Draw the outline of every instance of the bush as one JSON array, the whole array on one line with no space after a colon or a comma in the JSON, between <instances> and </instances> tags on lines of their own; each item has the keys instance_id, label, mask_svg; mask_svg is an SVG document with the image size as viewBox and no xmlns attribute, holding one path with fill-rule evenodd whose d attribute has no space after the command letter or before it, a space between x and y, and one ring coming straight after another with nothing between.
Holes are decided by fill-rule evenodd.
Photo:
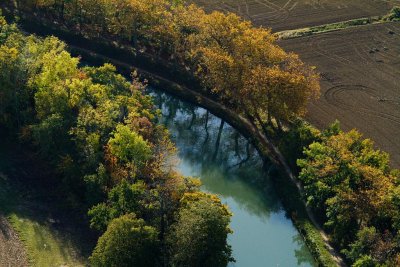
<instances>
[{"instance_id":1,"label":"bush","mask_svg":"<svg viewBox=\"0 0 400 267\"><path fill-rule=\"evenodd\" d=\"M110 223L105 233L101 236L95 249L94 250L90 260L92 266L102 266L106 267L111 266L125 267L134 266L157 266L158 244L158 233L156 229L150 226L145 225L144 220L138 219L132 214L128 214L114 220Z\"/></svg>"},{"instance_id":2,"label":"bush","mask_svg":"<svg viewBox=\"0 0 400 267\"><path fill-rule=\"evenodd\" d=\"M393 7L389 14L384 17L383 20L388 21L399 21L400 19L400 6L396 6L394 7Z\"/></svg>"}]
</instances>

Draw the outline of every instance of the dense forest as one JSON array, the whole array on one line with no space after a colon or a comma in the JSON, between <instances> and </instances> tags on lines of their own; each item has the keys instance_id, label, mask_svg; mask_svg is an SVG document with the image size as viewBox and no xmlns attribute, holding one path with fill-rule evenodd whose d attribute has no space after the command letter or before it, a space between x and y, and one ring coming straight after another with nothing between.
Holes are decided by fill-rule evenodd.
<instances>
[{"instance_id":1,"label":"dense forest","mask_svg":"<svg viewBox=\"0 0 400 267\"><path fill-rule=\"evenodd\" d=\"M102 234L91 258L91 263L96 266L122 266L126 264L188 266L225 266L232 259L230 249L226 242L230 213L217 197L200 192L198 181L183 177L174 170L175 150L165 129L157 123L158 114L152 105L151 99L143 94L143 85L133 75L133 82L129 83L110 65L80 68L78 59L70 56L65 50L64 44L52 37L41 40L32 36L26 37L17 30L15 25L8 25L2 19L0 42L1 77L0 122L11 131L20 133L21 138L31 140L45 157L49 158L65 181L66 189L88 206L91 225ZM297 159L299 179L304 187L307 202L329 233L333 242L352 266L400 266L400 176L398 171L390 168L388 154L374 149L373 142L362 137L357 131L342 132L337 123L321 132L304 123L294 124L297 118L305 114L308 101L319 95L319 77L314 68L306 65L295 55L284 51L276 45L274 36L269 29L256 28L236 15L218 12L206 13L196 5L187 5L179 1L155 0L115 0L109 1L83 0L75 1L53 0L44 1L18 0L15 6L18 11L48 22L55 21L60 29L71 29L90 39L100 38L130 47L137 53L146 54L163 62L168 62L192 75L201 87L202 93L250 120L265 135L272 136L277 143L282 139L292 138L291 147L281 148L293 165Z\"/></svg>"},{"instance_id":2,"label":"dense forest","mask_svg":"<svg viewBox=\"0 0 400 267\"><path fill-rule=\"evenodd\" d=\"M303 137L311 143L304 151L304 157L297 162L301 170L299 176L304 186L308 205L313 209L324 223L332 238L352 266L400 266L400 230L399 226L400 210L399 202L400 178L400 170L394 170L390 167L388 154L375 149L372 140L364 139L360 133L355 130L344 132L340 129L339 124L337 122L323 132L302 129Z\"/></svg>"},{"instance_id":3,"label":"dense forest","mask_svg":"<svg viewBox=\"0 0 400 267\"><path fill-rule=\"evenodd\" d=\"M319 77L312 68L306 65L294 54L283 51L275 42L275 38L269 29L253 27L251 23L242 19L237 15L218 12L207 13L195 5L185 5L181 1L159 0L134 0L94 1L90 0L74 1L17 1L17 7L28 14L37 15L50 21L58 21L61 28L72 29L89 38L101 38L131 47L138 53L149 55L162 62L173 63L175 67L195 77L197 82L202 85L203 93L216 99L225 105L251 119L261 127L281 127L281 122L286 122L296 116L304 115L308 101L319 95Z\"/></svg>"},{"instance_id":4,"label":"dense forest","mask_svg":"<svg viewBox=\"0 0 400 267\"><path fill-rule=\"evenodd\" d=\"M227 236L231 231L228 227L231 215L226 206L222 205L218 197L199 191L199 181L181 175L175 171L175 149L169 138L167 130L157 122L159 115L150 97L143 94L144 86L133 77L133 83L116 73L112 65L79 68L79 59L71 57L65 49L65 44L52 36L43 40L33 36L24 36L15 25L9 25L0 17L0 122L3 130L18 135L21 140L33 144L43 158L51 164L59 176L53 178L62 181L63 190L68 193L72 207L89 207L90 224L101 235L90 259L92 266L163 266L167 265L182 266L224 266L232 260L230 248L227 244Z\"/></svg>"}]
</instances>

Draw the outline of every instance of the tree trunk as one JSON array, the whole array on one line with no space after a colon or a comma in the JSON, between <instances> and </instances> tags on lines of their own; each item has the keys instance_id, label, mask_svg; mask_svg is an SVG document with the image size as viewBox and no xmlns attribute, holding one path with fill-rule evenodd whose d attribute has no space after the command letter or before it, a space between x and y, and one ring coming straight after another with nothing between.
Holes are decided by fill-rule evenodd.
<instances>
[{"instance_id":1,"label":"tree trunk","mask_svg":"<svg viewBox=\"0 0 400 267\"><path fill-rule=\"evenodd\" d=\"M209 111L207 110L206 114L205 129L206 133L206 137L204 143L205 144L206 144L209 138L208 124L209 118Z\"/></svg>"},{"instance_id":2,"label":"tree trunk","mask_svg":"<svg viewBox=\"0 0 400 267\"><path fill-rule=\"evenodd\" d=\"M194 123L196 119L195 107L194 109L194 106L191 110L192 116L190 123L188 127L188 130L192 128Z\"/></svg>"},{"instance_id":3,"label":"tree trunk","mask_svg":"<svg viewBox=\"0 0 400 267\"><path fill-rule=\"evenodd\" d=\"M225 122L226 121L222 120L221 121L219 128L218 134L215 146L215 152L214 150L213 160L215 160L218 154L222 132Z\"/></svg>"}]
</instances>

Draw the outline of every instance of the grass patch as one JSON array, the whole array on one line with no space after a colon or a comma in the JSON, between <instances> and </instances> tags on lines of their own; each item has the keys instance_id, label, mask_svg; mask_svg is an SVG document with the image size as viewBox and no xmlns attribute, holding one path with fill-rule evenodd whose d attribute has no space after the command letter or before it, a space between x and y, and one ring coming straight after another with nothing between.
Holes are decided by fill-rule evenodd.
<instances>
[{"instance_id":1,"label":"grass patch","mask_svg":"<svg viewBox=\"0 0 400 267\"><path fill-rule=\"evenodd\" d=\"M301 197L296 187L289 179L286 175L280 175L277 173L276 175L272 175L276 190L284 205L285 209L305 241L306 244L314 258L319 266L328 267L336 267L337 265L329 251L325 245L323 238L318 230L310 221L303 205L302 206Z\"/></svg>"},{"instance_id":2,"label":"grass patch","mask_svg":"<svg viewBox=\"0 0 400 267\"><path fill-rule=\"evenodd\" d=\"M278 39L288 39L306 36L340 30L352 27L371 24L380 23L384 22L380 16L375 16L377 17L355 19L341 22L334 23L321 25L312 27L308 27L300 29L290 30L275 33Z\"/></svg>"},{"instance_id":3,"label":"grass patch","mask_svg":"<svg viewBox=\"0 0 400 267\"><path fill-rule=\"evenodd\" d=\"M85 266L84 262L77 258L74 251L73 246L70 241L62 239L48 226L19 214L13 213L8 216L8 220L19 235L20 238L27 250L28 257L30 262L33 266L47 267L60 266Z\"/></svg>"},{"instance_id":4,"label":"grass patch","mask_svg":"<svg viewBox=\"0 0 400 267\"><path fill-rule=\"evenodd\" d=\"M82 256L82 250L77 246L77 242L69 232L70 226L66 226L64 222L55 221L51 215L54 213L46 204L32 198L32 191L29 191L29 187L18 179L24 175L31 175L25 165L20 165L20 161L14 159L13 153L18 154L18 149L10 145L16 140L5 140L0 135L0 140L3 139L0 145L0 213L5 216L13 228L17 233L24 247L31 265L40 267L71 266L87 266L86 256Z\"/></svg>"},{"instance_id":5,"label":"grass patch","mask_svg":"<svg viewBox=\"0 0 400 267\"><path fill-rule=\"evenodd\" d=\"M316 34L323 33L340 30L352 27L364 25L374 24L395 21L400 21L400 7L393 7L391 11L387 15L381 16L375 16L367 18L362 18L339 22L304 28L292 30L288 30L275 33L275 36L279 39L289 39L299 37L308 36Z\"/></svg>"},{"instance_id":6,"label":"grass patch","mask_svg":"<svg viewBox=\"0 0 400 267\"><path fill-rule=\"evenodd\" d=\"M400 21L400 6L397 6L393 7L389 14L383 17L382 19L386 21Z\"/></svg>"}]
</instances>

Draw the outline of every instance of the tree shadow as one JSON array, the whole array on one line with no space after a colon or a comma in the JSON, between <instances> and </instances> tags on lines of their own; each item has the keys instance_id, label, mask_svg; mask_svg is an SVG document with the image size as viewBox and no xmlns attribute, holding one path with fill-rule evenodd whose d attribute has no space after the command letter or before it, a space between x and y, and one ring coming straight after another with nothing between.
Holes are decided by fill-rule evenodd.
<instances>
[{"instance_id":1,"label":"tree shadow","mask_svg":"<svg viewBox=\"0 0 400 267\"><path fill-rule=\"evenodd\" d=\"M40 248L40 243L44 243L44 239L40 240L42 234L40 226L47 228L58 241L63 244L72 249L77 259L81 259L85 263L97 241L97 234L90 229L88 219L85 213L78 209L73 209L69 204L65 193L61 188L61 179L56 179L56 174L52 172L48 164L35 154L34 150L26 145L21 145L15 137L7 136L3 131L0 135L0 172L2 176L0 179L0 211L6 216L14 215L18 218L22 218L34 222L33 231ZM68 257L67 251L61 248L60 252L64 258Z\"/></svg>"}]
</instances>

